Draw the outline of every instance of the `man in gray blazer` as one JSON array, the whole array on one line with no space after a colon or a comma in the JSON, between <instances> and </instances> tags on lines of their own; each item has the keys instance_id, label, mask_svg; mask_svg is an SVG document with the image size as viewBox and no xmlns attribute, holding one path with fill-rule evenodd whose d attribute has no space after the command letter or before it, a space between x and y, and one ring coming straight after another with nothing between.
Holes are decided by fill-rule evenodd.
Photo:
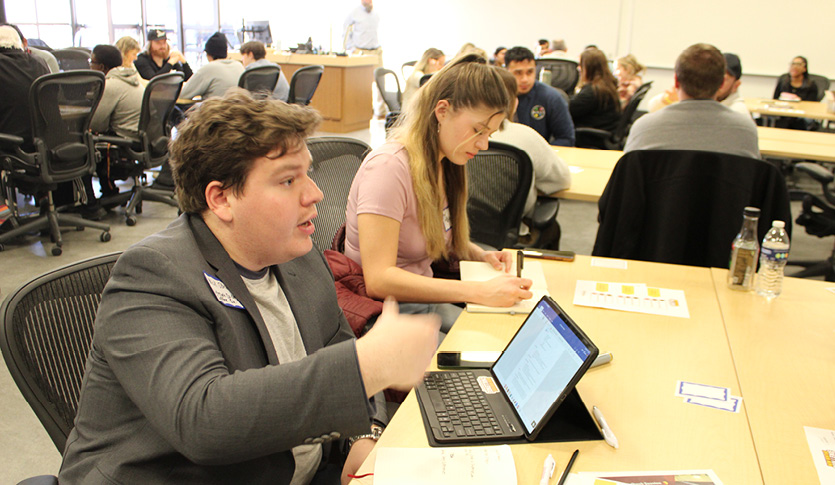
<instances>
[{"instance_id":1,"label":"man in gray blazer","mask_svg":"<svg viewBox=\"0 0 835 485\"><path fill-rule=\"evenodd\" d=\"M336 301L333 278L320 252L312 248L313 219L322 194L307 174L311 158L304 141L321 120L314 110L273 100L255 100L241 90L207 101L190 113L172 146L172 165L183 215L167 228L133 246L118 259L103 294L85 374L75 426L68 439L59 479L63 483L269 483L273 484L338 483L340 474L353 473L366 457L386 420L378 393L388 386L405 390L420 380L436 348L439 322L436 316L398 315L391 301L369 334L356 341ZM354 444L345 460L332 444L349 436Z\"/></svg>"}]
</instances>

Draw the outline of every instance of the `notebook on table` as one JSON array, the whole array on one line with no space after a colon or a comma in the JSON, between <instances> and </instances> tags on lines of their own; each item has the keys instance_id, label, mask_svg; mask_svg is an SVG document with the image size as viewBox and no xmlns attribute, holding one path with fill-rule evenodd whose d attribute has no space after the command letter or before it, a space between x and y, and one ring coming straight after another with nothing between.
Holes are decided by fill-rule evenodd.
<instances>
[{"instance_id":1,"label":"notebook on table","mask_svg":"<svg viewBox=\"0 0 835 485\"><path fill-rule=\"evenodd\" d=\"M551 297L545 295L539 301L491 368L427 373L423 382L416 387L416 394L430 441L442 445L487 442L492 441L507 442L523 438L532 441L538 436L554 413L569 395L573 395L572 404L579 400L574 387L598 355L598 349L575 323Z\"/></svg>"}]
</instances>

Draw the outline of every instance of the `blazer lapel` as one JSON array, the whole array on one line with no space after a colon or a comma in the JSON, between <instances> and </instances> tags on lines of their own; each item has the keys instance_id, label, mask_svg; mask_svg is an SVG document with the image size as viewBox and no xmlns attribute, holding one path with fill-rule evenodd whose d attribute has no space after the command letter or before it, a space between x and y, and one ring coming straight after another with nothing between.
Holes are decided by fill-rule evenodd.
<instances>
[{"instance_id":1,"label":"blazer lapel","mask_svg":"<svg viewBox=\"0 0 835 485\"><path fill-rule=\"evenodd\" d=\"M271 337L257 305L246 287L238 270L226 251L202 219L198 216L189 216L193 232L206 260L216 271L215 275L241 304L255 326L261 338L269 364L278 366L279 362Z\"/></svg>"},{"instance_id":2,"label":"blazer lapel","mask_svg":"<svg viewBox=\"0 0 835 485\"><path fill-rule=\"evenodd\" d=\"M314 322L309 322L310 314L302 310L311 303L304 293L305 283L299 280L299 276L295 268L282 265L276 267L275 273L279 284L284 292L295 318L307 355L311 355L322 347L322 343L321 336L315 332L319 325Z\"/></svg>"}]
</instances>

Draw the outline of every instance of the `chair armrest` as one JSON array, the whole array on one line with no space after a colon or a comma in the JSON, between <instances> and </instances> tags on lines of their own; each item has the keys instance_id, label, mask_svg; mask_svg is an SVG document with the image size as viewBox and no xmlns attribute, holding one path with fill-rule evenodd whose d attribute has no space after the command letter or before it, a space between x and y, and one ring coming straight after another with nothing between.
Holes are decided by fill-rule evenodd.
<instances>
[{"instance_id":1,"label":"chair armrest","mask_svg":"<svg viewBox=\"0 0 835 485\"><path fill-rule=\"evenodd\" d=\"M559 208L559 199L543 196L538 198L530 222L533 227L539 229L545 227L556 218Z\"/></svg>"},{"instance_id":2,"label":"chair armrest","mask_svg":"<svg viewBox=\"0 0 835 485\"><path fill-rule=\"evenodd\" d=\"M136 141L130 139L116 136L102 135L94 135L93 139L95 143L107 143L121 147L129 148Z\"/></svg>"},{"instance_id":3,"label":"chair armrest","mask_svg":"<svg viewBox=\"0 0 835 485\"><path fill-rule=\"evenodd\" d=\"M795 165L797 169L808 174L817 181L824 185L827 185L835 179L835 174L818 164L807 162L802 162Z\"/></svg>"},{"instance_id":4,"label":"chair armrest","mask_svg":"<svg viewBox=\"0 0 835 485\"><path fill-rule=\"evenodd\" d=\"M24 139L18 136L0 133L0 145L4 148L11 150L20 147L24 143Z\"/></svg>"},{"instance_id":5,"label":"chair armrest","mask_svg":"<svg viewBox=\"0 0 835 485\"><path fill-rule=\"evenodd\" d=\"M589 135L605 139L610 139L614 134L605 130L595 128L585 127L575 128L575 134L582 134Z\"/></svg>"}]
</instances>

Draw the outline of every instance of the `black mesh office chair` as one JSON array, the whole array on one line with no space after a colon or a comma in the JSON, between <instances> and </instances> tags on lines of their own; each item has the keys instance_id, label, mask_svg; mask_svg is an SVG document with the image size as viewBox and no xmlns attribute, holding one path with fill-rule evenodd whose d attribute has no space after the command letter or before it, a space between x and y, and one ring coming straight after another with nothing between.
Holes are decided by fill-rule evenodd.
<instances>
[{"instance_id":1,"label":"black mesh office chair","mask_svg":"<svg viewBox=\"0 0 835 485\"><path fill-rule=\"evenodd\" d=\"M599 227L592 254L598 256L710 267L727 267L732 241L742 225L743 209L748 206L760 207L761 215L758 229L758 240L762 240L773 219L786 221L787 231L791 232L791 216L788 193L782 173L774 165L761 160L714 152L678 150L641 150L627 153L618 161L599 201Z\"/></svg>"},{"instance_id":2,"label":"black mesh office chair","mask_svg":"<svg viewBox=\"0 0 835 485\"><path fill-rule=\"evenodd\" d=\"M293 103L303 105L309 105L314 95L324 71L324 66L318 65L303 66L294 72L290 81L288 103Z\"/></svg>"},{"instance_id":3,"label":"black mesh office chair","mask_svg":"<svg viewBox=\"0 0 835 485\"><path fill-rule=\"evenodd\" d=\"M419 81L419 86L421 87L429 81L433 75L432 73L428 74L424 74L423 77L422 75Z\"/></svg>"},{"instance_id":4,"label":"black mesh office chair","mask_svg":"<svg viewBox=\"0 0 835 485\"><path fill-rule=\"evenodd\" d=\"M112 253L68 265L35 278L10 294L0 308L2 327L0 334L0 348L12 378L44 427L58 450L62 453L68 435L72 428L77 409L80 389L86 361L92 342L95 316L101 299L101 294L119 253Z\"/></svg>"},{"instance_id":5,"label":"black mesh office chair","mask_svg":"<svg viewBox=\"0 0 835 485\"><path fill-rule=\"evenodd\" d=\"M90 69L90 52L82 49L72 48L53 50L52 53L56 58L58 62L61 71L82 70Z\"/></svg>"},{"instance_id":6,"label":"black mesh office chair","mask_svg":"<svg viewBox=\"0 0 835 485\"><path fill-rule=\"evenodd\" d=\"M4 244L18 237L37 231L47 231L55 245L50 252L56 256L62 253L61 227L94 228L102 230L100 241L107 242L111 238L109 225L86 220L74 215L59 213L53 201L53 192L60 183L72 182L79 188L78 178L94 174L97 158L92 135L89 130L89 125L104 88L104 76L101 72L80 70L45 75L36 79L30 88L28 101L32 128L34 152L23 151L24 141L21 137L0 133L0 166L3 172L0 184L5 201L12 213L11 220L12 229L0 235L0 251ZM40 208L41 214L32 218L21 214L17 202L17 193L44 197ZM86 198L82 187L77 193Z\"/></svg>"},{"instance_id":7,"label":"black mesh office chair","mask_svg":"<svg viewBox=\"0 0 835 485\"><path fill-rule=\"evenodd\" d=\"M567 93L572 94L579 80L579 71L577 70L578 62L565 59L536 59L536 71L537 79L539 79L542 70L550 71L550 86L561 89Z\"/></svg>"},{"instance_id":8,"label":"black mesh office chair","mask_svg":"<svg viewBox=\"0 0 835 485\"><path fill-rule=\"evenodd\" d=\"M390 112L399 112L401 109L401 104L402 96L399 81L394 71L380 67L375 69L374 74L374 78L379 91Z\"/></svg>"},{"instance_id":9,"label":"black mesh office chair","mask_svg":"<svg viewBox=\"0 0 835 485\"><path fill-rule=\"evenodd\" d=\"M639 105L647 94L651 86L652 80L640 86L635 92L623 110L618 124L614 132L595 128L581 127L575 129L575 146L583 148L591 148L615 150L622 150L626 142L627 137L635 118L635 114Z\"/></svg>"},{"instance_id":10,"label":"black mesh office chair","mask_svg":"<svg viewBox=\"0 0 835 485\"><path fill-rule=\"evenodd\" d=\"M470 226L470 236L472 240L495 249L513 247L517 242L525 203L532 180L533 168L529 157L525 152L515 147L491 141L488 150L480 151L467 165L467 171L469 195L467 209Z\"/></svg>"},{"instance_id":11,"label":"black mesh office chair","mask_svg":"<svg viewBox=\"0 0 835 485\"><path fill-rule=\"evenodd\" d=\"M312 238L315 244L322 250L330 249L337 230L344 224L348 194L354 177L361 163L371 148L360 140L340 137L315 137L307 139L307 143L312 159L312 168L310 176L324 193L324 199L316 205L318 215L314 220L315 229Z\"/></svg>"},{"instance_id":12,"label":"black mesh office chair","mask_svg":"<svg viewBox=\"0 0 835 485\"><path fill-rule=\"evenodd\" d=\"M817 101L821 101L824 97L826 92L830 87L830 79L825 76L813 74L809 74L808 76L811 82L815 84L817 88Z\"/></svg>"},{"instance_id":13,"label":"black mesh office chair","mask_svg":"<svg viewBox=\"0 0 835 485\"><path fill-rule=\"evenodd\" d=\"M126 209L126 225L133 226L137 221L136 214L141 213L143 200L147 200L164 203L174 207L179 207L172 191L155 189L144 185L142 181L145 171L163 165L169 158L168 144L170 140L170 130L168 122L182 87L183 73L173 72L155 77L148 83L143 96L139 127L139 140L114 136L96 136L98 144L107 143L118 146L127 157L137 161L131 172L134 184L130 192L121 193L102 200L103 204L128 202Z\"/></svg>"},{"instance_id":14,"label":"black mesh office chair","mask_svg":"<svg viewBox=\"0 0 835 485\"><path fill-rule=\"evenodd\" d=\"M835 235L835 187L833 183L835 176L831 171L815 163L803 162L796 165L796 169L808 174L821 184L825 201L810 193L803 193L801 212L795 222L804 227L807 233L819 237L826 237ZM815 261L794 260L790 259L787 265L803 267L802 271L789 275L796 277L813 277L824 276L826 281L835 281L835 244L833 250L827 259Z\"/></svg>"},{"instance_id":15,"label":"black mesh office chair","mask_svg":"<svg viewBox=\"0 0 835 485\"><path fill-rule=\"evenodd\" d=\"M261 98L271 98L280 77L281 68L277 65L264 65L248 69L243 72L239 79L238 86L242 88L246 89L256 97Z\"/></svg>"}]
</instances>

